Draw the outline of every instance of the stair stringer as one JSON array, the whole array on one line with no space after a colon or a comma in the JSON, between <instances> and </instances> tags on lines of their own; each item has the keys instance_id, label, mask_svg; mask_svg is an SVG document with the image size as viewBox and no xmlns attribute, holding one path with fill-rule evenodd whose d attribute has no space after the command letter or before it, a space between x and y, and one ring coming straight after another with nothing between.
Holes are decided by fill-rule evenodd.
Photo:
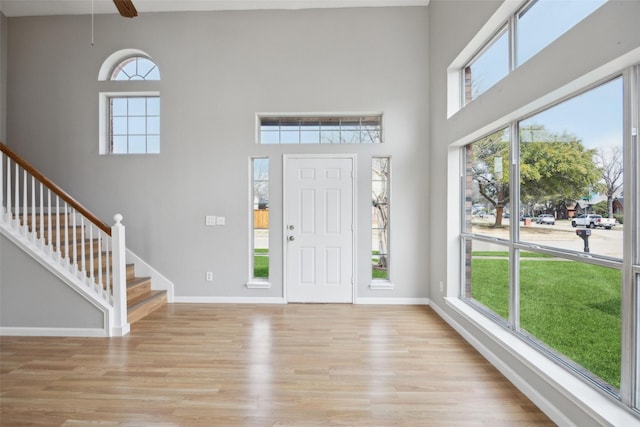
<instances>
[{"instance_id":1,"label":"stair stringer","mask_svg":"<svg viewBox=\"0 0 640 427\"><path fill-rule=\"evenodd\" d=\"M126 262L129 264L135 264L136 274L140 276L147 276L151 278L151 290L165 290L167 293L167 303L174 303L174 284L167 278L142 259L129 249L126 249Z\"/></svg>"},{"instance_id":2,"label":"stair stringer","mask_svg":"<svg viewBox=\"0 0 640 427\"><path fill-rule=\"evenodd\" d=\"M26 335L76 336L101 337L123 336L129 333L131 324L127 323L121 328L112 327L114 316L114 309L81 279L73 274L62 266L52 257L41 249L34 241L30 240L27 236L32 237L33 233L27 232L26 237L0 220L0 233L15 245L41 265L92 305L102 312L104 317L103 328L81 329L69 329L67 334L64 329L45 330L41 328L0 328L0 335Z\"/></svg>"}]
</instances>

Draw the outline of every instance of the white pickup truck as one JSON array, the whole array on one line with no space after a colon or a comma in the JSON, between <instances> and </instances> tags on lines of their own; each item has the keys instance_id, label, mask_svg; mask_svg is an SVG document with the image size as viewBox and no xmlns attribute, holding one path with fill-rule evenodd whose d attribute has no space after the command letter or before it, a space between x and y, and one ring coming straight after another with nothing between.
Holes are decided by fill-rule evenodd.
<instances>
[{"instance_id":1,"label":"white pickup truck","mask_svg":"<svg viewBox=\"0 0 640 427\"><path fill-rule=\"evenodd\" d=\"M572 227L576 227L578 226L592 228L601 227L606 229L610 229L616 225L616 218L604 218L600 215L594 214L582 214L572 219L571 222Z\"/></svg>"}]
</instances>

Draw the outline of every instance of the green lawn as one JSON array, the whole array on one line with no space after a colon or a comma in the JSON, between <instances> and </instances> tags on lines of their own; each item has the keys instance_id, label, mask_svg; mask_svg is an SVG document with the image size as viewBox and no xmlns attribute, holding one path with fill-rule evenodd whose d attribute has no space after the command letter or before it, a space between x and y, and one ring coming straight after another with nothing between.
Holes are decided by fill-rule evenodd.
<instances>
[{"instance_id":1,"label":"green lawn","mask_svg":"<svg viewBox=\"0 0 640 427\"><path fill-rule=\"evenodd\" d=\"M269 257L264 255L268 254L268 249L254 249L254 278L269 278ZM388 271L386 270L372 269L372 275L374 279L388 279ZM374 264L377 263L377 259L373 259Z\"/></svg>"},{"instance_id":2,"label":"green lawn","mask_svg":"<svg viewBox=\"0 0 640 427\"><path fill-rule=\"evenodd\" d=\"M268 249L254 249L254 277L257 278L265 278L265 279L269 277L269 262Z\"/></svg>"},{"instance_id":3,"label":"green lawn","mask_svg":"<svg viewBox=\"0 0 640 427\"><path fill-rule=\"evenodd\" d=\"M613 269L577 262L556 260L524 260L520 264L520 324L522 328L546 344L579 364L617 388L620 384L621 348L620 340L621 326L620 271ZM508 259L489 259L475 258L479 254L475 253L472 262L472 297L504 318L508 318ZM500 256L498 252L490 256ZM486 252L480 256L489 256Z\"/></svg>"},{"instance_id":4,"label":"green lawn","mask_svg":"<svg viewBox=\"0 0 640 427\"><path fill-rule=\"evenodd\" d=\"M380 252L375 250L373 251L372 252L372 278L375 279L388 279L388 269L384 268L386 269L375 268L375 265L377 265L379 261L379 256Z\"/></svg>"}]
</instances>

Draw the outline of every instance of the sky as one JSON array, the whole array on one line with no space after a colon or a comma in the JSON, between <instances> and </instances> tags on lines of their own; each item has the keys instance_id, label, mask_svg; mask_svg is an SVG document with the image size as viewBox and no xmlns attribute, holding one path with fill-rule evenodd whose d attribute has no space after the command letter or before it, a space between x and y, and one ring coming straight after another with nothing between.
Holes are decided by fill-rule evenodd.
<instances>
[{"instance_id":1,"label":"sky","mask_svg":"<svg viewBox=\"0 0 640 427\"><path fill-rule=\"evenodd\" d=\"M602 148L617 145L622 147L623 141L623 95L622 78L619 77L611 81L544 111L522 122L520 127L525 127L532 124L543 125L547 131L560 134L565 131L576 136L580 139L586 148Z\"/></svg>"},{"instance_id":2,"label":"sky","mask_svg":"<svg viewBox=\"0 0 640 427\"><path fill-rule=\"evenodd\" d=\"M534 124L544 126L548 132L561 134L565 132L573 134L582 141L586 148L598 148L616 145L622 146L622 131L623 104L622 79L618 78L612 81L542 112L522 122L522 126ZM606 0L539 0L517 13L516 32L518 64L523 63L606 2ZM506 31L472 64L474 79L478 78L476 89L485 90L508 73L508 35Z\"/></svg>"}]
</instances>

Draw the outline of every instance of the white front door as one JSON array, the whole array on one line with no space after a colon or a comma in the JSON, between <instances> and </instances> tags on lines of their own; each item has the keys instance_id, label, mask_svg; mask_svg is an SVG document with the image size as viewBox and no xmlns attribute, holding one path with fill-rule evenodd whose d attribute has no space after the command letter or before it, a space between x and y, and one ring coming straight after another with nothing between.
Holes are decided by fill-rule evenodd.
<instances>
[{"instance_id":1,"label":"white front door","mask_svg":"<svg viewBox=\"0 0 640 427\"><path fill-rule=\"evenodd\" d=\"M354 189L353 185L354 157L284 157L284 175L285 277L286 300L291 302L348 303L353 302L353 284L354 274L353 261Z\"/></svg>"}]
</instances>

